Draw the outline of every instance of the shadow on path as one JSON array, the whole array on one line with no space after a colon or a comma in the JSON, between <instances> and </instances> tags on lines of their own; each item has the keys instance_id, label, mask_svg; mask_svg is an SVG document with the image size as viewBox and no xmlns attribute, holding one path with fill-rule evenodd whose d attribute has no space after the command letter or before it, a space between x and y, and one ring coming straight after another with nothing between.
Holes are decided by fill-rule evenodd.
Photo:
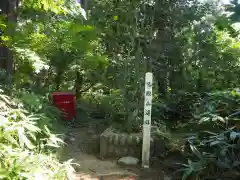
<instances>
[{"instance_id":1,"label":"shadow on path","mask_svg":"<svg viewBox=\"0 0 240 180\"><path fill-rule=\"evenodd\" d=\"M99 157L99 151L100 147L99 140L100 134L107 128L103 126L99 120L91 120L79 121L77 119L72 128L67 124L64 126L68 129L65 138L66 145L59 153L61 160L75 159L73 162L80 165L75 167L76 172L74 180L164 180L162 171L151 170L143 170L139 167L122 167L117 164L117 160L104 160Z\"/></svg>"}]
</instances>

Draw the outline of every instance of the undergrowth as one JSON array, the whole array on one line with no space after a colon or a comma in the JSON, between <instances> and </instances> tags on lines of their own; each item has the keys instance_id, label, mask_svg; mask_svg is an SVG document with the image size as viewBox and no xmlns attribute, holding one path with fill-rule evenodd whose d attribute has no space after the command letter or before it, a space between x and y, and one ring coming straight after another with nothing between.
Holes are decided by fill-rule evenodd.
<instances>
[{"instance_id":1,"label":"undergrowth","mask_svg":"<svg viewBox=\"0 0 240 180\"><path fill-rule=\"evenodd\" d=\"M236 90L231 91L221 91L208 94L203 98L198 107L196 115L195 124L188 125L184 131L187 132L187 129L194 129L193 133L186 134L185 139L186 144L185 155L188 163L182 164L183 167L176 172L183 171L182 180L192 179L197 180L213 180L217 179L221 180L238 179L240 178L240 155L239 151L240 147L240 136L239 127L240 113L239 109L240 101L240 93Z\"/></svg>"},{"instance_id":2,"label":"undergrowth","mask_svg":"<svg viewBox=\"0 0 240 180\"><path fill-rule=\"evenodd\" d=\"M22 91L20 92L12 92L12 95L6 95L6 91L0 88L0 164L0 179L7 180L33 180L37 179L56 180L70 179L73 171L71 160L63 163L59 162L55 154L57 148L61 147L64 143L59 136L59 135L52 133L54 123L59 117L59 112L53 107L48 104L47 100L42 97Z\"/></svg>"}]
</instances>

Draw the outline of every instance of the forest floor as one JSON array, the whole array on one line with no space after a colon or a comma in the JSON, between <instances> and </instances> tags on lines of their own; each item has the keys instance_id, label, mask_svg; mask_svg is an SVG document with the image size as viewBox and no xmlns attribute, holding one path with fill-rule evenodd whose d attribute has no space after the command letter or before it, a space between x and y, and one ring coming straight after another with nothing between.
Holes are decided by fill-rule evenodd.
<instances>
[{"instance_id":1,"label":"forest floor","mask_svg":"<svg viewBox=\"0 0 240 180\"><path fill-rule=\"evenodd\" d=\"M100 135L104 130L104 127L100 127L101 122L94 120L96 121L88 121L83 122L79 121L78 125L74 125L74 127L68 129L68 132L65 140L67 144L61 151L61 157L63 160L74 159L73 163L74 162L80 165L75 167L76 172L74 180L166 180L170 178L163 178L163 173L161 168L157 168L145 170L139 167L122 167L117 164L117 159L108 159L106 160L99 157L99 141L98 139Z\"/></svg>"}]
</instances>

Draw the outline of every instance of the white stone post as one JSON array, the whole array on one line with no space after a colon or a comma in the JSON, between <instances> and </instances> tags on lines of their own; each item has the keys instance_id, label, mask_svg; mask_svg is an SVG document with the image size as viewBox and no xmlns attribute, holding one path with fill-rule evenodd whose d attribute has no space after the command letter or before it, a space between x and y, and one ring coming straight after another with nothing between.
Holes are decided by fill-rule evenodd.
<instances>
[{"instance_id":1,"label":"white stone post","mask_svg":"<svg viewBox=\"0 0 240 180\"><path fill-rule=\"evenodd\" d=\"M150 142L151 136L150 138L151 130L151 119L152 101L152 85L153 77L152 73L148 72L145 76L145 88L144 111L143 130L143 135L142 154L142 167L145 168L149 168L150 146Z\"/></svg>"}]
</instances>

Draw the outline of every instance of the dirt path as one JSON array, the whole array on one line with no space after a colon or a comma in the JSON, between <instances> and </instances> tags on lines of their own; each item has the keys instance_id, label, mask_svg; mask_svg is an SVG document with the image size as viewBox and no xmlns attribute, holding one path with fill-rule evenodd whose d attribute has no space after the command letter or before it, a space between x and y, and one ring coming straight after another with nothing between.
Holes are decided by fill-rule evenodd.
<instances>
[{"instance_id":1,"label":"dirt path","mask_svg":"<svg viewBox=\"0 0 240 180\"><path fill-rule=\"evenodd\" d=\"M127 168L121 167L117 164L117 160L104 160L100 158L98 154L99 152L99 141L98 139L101 132L95 128L90 123L86 123L85 125L80 127L74 128L70 128L68 132L66 138L67 145L61 152L63 160L74 159L74 162L80 164L76 168L76 176L73 180L164 180L161 172L151 170L147 172L142 170L138 167Z\"/></svg>"}]
</instances>

